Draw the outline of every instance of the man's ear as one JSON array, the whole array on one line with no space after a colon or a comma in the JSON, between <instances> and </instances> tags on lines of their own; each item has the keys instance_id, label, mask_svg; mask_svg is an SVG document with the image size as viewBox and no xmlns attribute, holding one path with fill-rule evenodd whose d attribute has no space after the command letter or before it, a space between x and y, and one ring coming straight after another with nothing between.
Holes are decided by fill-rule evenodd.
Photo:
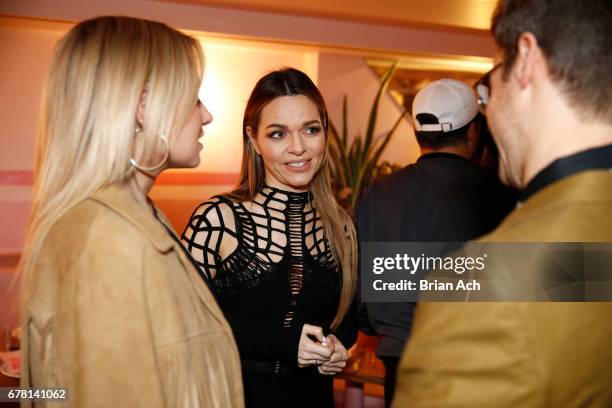
<instances>
[{"instance_id":1,"label":"man's ear","mask_svg":"<svg viewBox=\"0 0 612 408\"><path fill-rule=\"evenodd\" d=\"M144 126L145 114L146 106L145 101L146 103L147 91L145 90L144 89L141 93L138 104L136 114L136 122L138 127L141 128Z\"/></svg>"},{"instance_id":2,"label":"man's ear","mask_svg":"<svg viewBox=\"0 0 612 408\"><path fill-rule=\"evenodd\" d=\"M251 126L247 126L246 128L246 132L250 142L253 146L254 149L258 155L262 155L261 154L257 141L256 135Z\"/></svg>"},{"instance_id":3,"label":"man's ear","mask_svg":"<svg viewBox=\"0 0 612 408\"><path fill-rule=\"evenodd\" d=\"M517 42L517 56L514 69L514 73L520 85L521 89L525 88L533 79L538 63L542 61L542 52L539 46L536 38L534 34L530 32L523 32L520 36Z\"/></svg>"}]
</instances>

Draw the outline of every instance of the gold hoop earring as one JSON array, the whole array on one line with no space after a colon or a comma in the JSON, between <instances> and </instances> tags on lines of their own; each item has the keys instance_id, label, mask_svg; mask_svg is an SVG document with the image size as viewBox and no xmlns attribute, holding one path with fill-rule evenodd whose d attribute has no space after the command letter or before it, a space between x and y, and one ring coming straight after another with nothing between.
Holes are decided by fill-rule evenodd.
<instances>
[{"instance_id":1,"label":"gold hoop earring","mask_svg":"<svg viewBox=\"0 0 612 408\"><path fill-rule=\"evenodd\" d=\"M159 134L160 139L164 142L164 144L166 151L162 160L159 164L150 167L146 166L139 165L134 158L130 158L129 163L135 168L145 173L149 173L154 172L164 166L164 165L168 159L170 152L169 143L167 138L163 134ZM136 133L139 133L137 129Z\"/></svg>"}]
</instances>

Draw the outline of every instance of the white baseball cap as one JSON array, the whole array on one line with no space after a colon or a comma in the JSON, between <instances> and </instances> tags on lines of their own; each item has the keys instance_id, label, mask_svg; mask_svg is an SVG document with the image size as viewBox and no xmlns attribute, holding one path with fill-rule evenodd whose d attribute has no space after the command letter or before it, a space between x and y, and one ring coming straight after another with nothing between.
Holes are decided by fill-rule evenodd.
<instances>
[{"instance_id":1,"label":"white baseball cap","mask_svg":"<svg viewBox=\"0 0 612 408\"><path fill-rule=\"evenodd\" d=\"M451 79L440 79L430 83L418 92L413 102L412 111L412 115L416 131L433 132L449 132L460 128L466 125L473 120L479 111L477 100L475 93L466 83ZM417 119L417 115L423 113L434 115L438 120L438 124L421 124Z\"/></svg>"}]
</instances>

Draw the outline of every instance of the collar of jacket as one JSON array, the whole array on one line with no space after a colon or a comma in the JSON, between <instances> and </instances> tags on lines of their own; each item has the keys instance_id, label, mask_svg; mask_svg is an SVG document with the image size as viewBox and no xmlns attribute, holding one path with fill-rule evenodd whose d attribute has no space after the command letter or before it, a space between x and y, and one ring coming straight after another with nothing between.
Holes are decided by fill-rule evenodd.
<instances>
[{"instance_id":1,"label":"collar of jacket","mask_svg":"<svg viewBox=\"0 0 612 408\"><path fill-rule=\"evenodd\" d=\"M540 213L562 205L599 202L600 203L612 203L612 189L606 187L612 185L612 171L608 170L594 170L582 172L566 177L551 184L536 192L523 203L518 203L516 209L510 213L498 228L499 231L522 220L527 217L536 216Z\"/></svg>"},{"instance_id":2,"label":"collar of jacket","mask_svg":"<svg viewBox=\"0 0 612 408\"><path fill-rule=\"evenodd\" d=\"M170 251L176 243L173 240L164 228L152 214L143 210L142 206L134 199L128 188L118 183L102 187L93 195L92 199L104 205L128 221L139 229L145 234L157 250L163 253ZM167 222L164 218L163 222ZM170 227L171 231L174 228Z\"/></svg>"},{"instance_id":3,"label":"collar of jacket","mask_svg":"<svg viewBox=\"0 0 612 408\"><path fill-rule=\"evenodd\" d=\"M178 247L180 243L172 238L156 218L150 213L144 210L133 197L127 188L119 183L102 187L91 198L109 208L141 230L151 242L156 249L162 253L167 253L174 249L183 265L189 272L190 278L199 296L203 301L205 305L218 321L225 325L228 331L231 331L209 288L196 271L182 249ZM172 232L174 229L161 211L157 210L160 221L167 225Z\"/></svg>"}]
</instances>

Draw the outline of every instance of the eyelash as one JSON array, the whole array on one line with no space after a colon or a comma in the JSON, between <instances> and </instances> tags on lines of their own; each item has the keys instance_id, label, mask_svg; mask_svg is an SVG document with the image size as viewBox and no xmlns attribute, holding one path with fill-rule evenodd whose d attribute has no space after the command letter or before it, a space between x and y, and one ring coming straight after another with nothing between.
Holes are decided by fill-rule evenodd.
<instances>
[{"instance_id":1,"label":"eyelash","mask_svg":"<svg viewBox=\"0 0 612 408\"><path fill-rule=\"evenodd\" d=\"M318 126L312 126L305 129L307 131L309 131L309 134L313 134L314 135L318 134L321 130L322 129Z\"/></svg>"},{"instance_id":2,"label":"eyelash","mask_svg":"<svg viewBox=\"0 0 612 408\"><path fill-rule=\"evenodd\" d=\"M282 131L274 131L270 133L269 132L268 137L275 139L280 139L284 134L284 132Z\"/></svg>"},{"instance_id":3,"label":"eyelash","mask_svg":"<svg viewBox=\"0 0 612 408\"><path fill-rule=\"evenodd\" d=\"M310 126L312 127L307 127L304 131L304 133L311 135L317 135L321 130L321 128L317 126ZM284 131L279 130L271 132L267 136L274 139L279 139L283 137L285 133Z\"/></svg>"}]
</instances>

